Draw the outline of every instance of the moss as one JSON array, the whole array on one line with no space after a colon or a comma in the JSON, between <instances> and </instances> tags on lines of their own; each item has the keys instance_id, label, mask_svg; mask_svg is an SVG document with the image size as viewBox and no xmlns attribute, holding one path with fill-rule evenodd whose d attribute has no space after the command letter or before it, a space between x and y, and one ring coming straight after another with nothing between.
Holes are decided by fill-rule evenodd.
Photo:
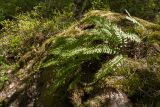
<instances>
[{"instance_id":1,"label":"moss","mask_svg":"<svg viewBox=\"0 0 160 107\"><path fill-rule=\"evenodd\" d=\"M137 74L133 74L130 76L125 78L124 82L123 80L121 84L123 84L123 86L122 90L127 93L128 96L133 96L135 93L136 95L138 90L139 92L139 88L140 90L142 86L143 88L143 80L142 82L140 78Z\"/></svg>"},{"instance_id":2,"label":"moss","mask_svg":"<svg viewBox=\"0 0 160 107\"><path fill-rule=\"evenodd\" d=\"M21 56L21 57L17 63L19 66L14 73L21 81L28 82L24 80L34 79L34 75L38 72L42 72L41 76L39 80L37 80L40 85L38 91L40 92L40 96L38 96L37 105L43 105L47 107L54 106L56 107L71 106L70 102L75 103L78 101L77 104L87 105L92 99L101 104L101 100L105 100L103 96L107 95L107 91L119 92L116 90L120 90L126 93L131 99L137 103L139 99L142 99L146 96L150 95L150 96L154 95L156 90L157 92L160 88L159 86L160 80L160 59L159 52L154 50L153 48L160 49L156 47L160 46L159 41L159 25L154 24L150 22L138 18L132 17L142 25L143 25L144 29L140 26L136 26L136 25L132 20L128 20L126 15L121 14L108 11L102 11L98 10L94 11L91 11L85 15L83 19L78 22L74 23L72 26L65 30L48 38L38 47ZM101 38L104 34L97 30L104 26L101 25L105 22L109 22L109 24L118 25L115 28L120 30L112 30L111 35L115 37L117 36L114 32L124 32L121 34L138 34L141 38L141 43L129 43L121 46L125 49L119 48L119 42L107 42L112 39ZM111 45L111 49L117 49L116 53L108 51L100 47L102 45L107 46ZM121 62L116 62L116 64L112 62L117 55L124 60ZM101 71L102 76L100 76L96 82L92 80L94 80L99 71ZM96 18L98 22L102 21L100 26L92 20ZM99 32L92 32L91 31L96 30ZM143 53L146 55L138 55ZM99 100L95 99L99 96ZM74 97L69 97L73 95L74 93ZM113 26L109 26L110 29Z\"/></svg>"},{"instance_id":3,"label":"moss","mask_svg":"<svg viewBox=\"0 0 160 107\"><path fill-rule=\"evenodd\" d=\"M59 103L65 101L66 98L67 100L67 91L71 92L71 94L76 94L78 97L80 90L83 90L84 95L80 95L78 101L82 100L81 104L84 105L88 103L86 103L88 99L88 98L92 98L98 90L102 90L108 87L108 86L118 90L121 90L125 92L132 99L134 99L136 95L140 94L141 95L137 97L142 98L141 94L145 94L145 92L147 92L151 93L153 87L156 91L157 89L155 85L159 83L157 79L158 78L154 78L155 74L149 71L151 66L152 69L152 64L147 61L149 61L144 55L143 59L134 59L133 57L129 58L126 58L124 62L121 67L120 67L114 72L109 74L98 82L93 85L87 86L82 86L84 85L80 83L85 81L86 83L87 79L83 79L83 81L80 79L73 84L75 85L69 85L65 83L65 84L57 89L59 91L54 91L54 71L54 67L48 68L44 71L48 71L47 75L43 74L45 79L42 79L42 81L49 81L44 83L45 84L42 89L41 92L42 93L40 97L39 102L43 102L46 106L56 105L54 106L63 106ZM145 27L145 29L143 29L139 27L135 27L135 26L132 21L128 20L125 15L120 14L116 13L101 11L92 11L88 13L87 13L81 21L76 23L63 32L52 37L45 42L44 42L42 46L46 51L46 45L51 47L48 49L54 48L52 47L56 42L56 37L66 37L79 38L80 40L80 37L85 35L87 31L86 29L82 29L82 26L87 25L93 24L95 23L90 23L91 19L96 16L97 17L101 17L105 18L115 24L118 24L124 31L132 33L137 33L143 38L147 33L149 38L148 41L150 42L152 41L152 37L157 40L157 38L158 32L155 30L159 29L158 25L154 24L138 18L134 18ZM77 84L79 88L77 93L72 92L72 89L73 90L77 91L74 88ZM155 31L153 35L152 35L146 31L146 29L150 32L151 32ZM88 71L92 71L89 69L84 71L87 72L91 75L92 74ZM83 67L79 67L81 68L81 73L83 71ZM91 29L97 28L97 26L95 26ZM51 73L52 71L53 75L51 77ZM68 88L68 86L71 86L72 88ZM87 63L84 65L89 66ZM98 71L98 67L96 65L97 69ZM48 44L53 44L51 45L47 45ZM83 99L85 96L85 100ZM74 80L73 78L72 83ZM143 47L142 50L144 50ZM91 61L90 64L91 66ZM85 77L87 76L86 74Z\"/></svg>"},{"instance_id":4,"label":"moss","mask_svg":"<svg viewBox=\"0 0 160 107\"><path fill-rule=\"evenodd\" d=\"M153 31L155 32L151 32L149 35L148 33L149 37L148 35L148 40L152 43L158 43L160 46L160 32L158 31Z\"/></svg>"},{"instance_id":5,"label":"moss","mask_svg":"<svg viewBox=\"0 0 160 107\"><path fill-rule=\"evenodd\" d=\"M157 67L160 61L159 56L151 57L146 52L146 55L137 58L128 56L129 58L126 57L124 63L116 69L111 73L109 73L98 81L93 84L86 86L82 83L88 84L88 77L90 82L92 82L89 75L94 75L102 66L105 60L107 61L112 58L108 54L98 58L100 60L95 60L95 57L91 62L86 59L92 55L85 57L84 61L77 68L78 70L74 70L74 72L78 71L79 77L78 81L75 80L76 77L72 79L72 75L66 76L67 80L63 78L61 78L60 82L65 82L55 90L54 85L56 78L59 79L60 73L56 74L56 66L51 66L43 70L47 73L44 73L41 81L45 81L43 86L41 89L41 95L39 98L39 103L41 102L48 106L64 106L59 103L61 102L70 101L66 98L70 97L67 92L71 92L71 95L75 94L75 96L78 96L77 100L77 104L79 103L83 105L87 104L87 100L88 101L96 96L98 92L103 92L99 94L106 94L103 91L109 87L111 87L116 90L121 90L127 94L132 100L136 99L135 103L138 103L138 100L143 98L148 95L148 94L152 96L153 90L159 90L158 83L159 85L159 67ZM82 20L76 23L63 32L58 34L57 34L44 42L41 48L44 53L48 48L53 50L53 47L59 46L56 37L68 38L73 38L79 40L86 36L86 37L91 35L85 33L91 29L82 29L82 26L87 25L94 24L96 23L90 23L91 19L96 16L97 17L103 18L110 21L115 24L120 24L117 26L125 29L122 29L126 32L134 33L138 33L142 39L142 42L145 42L144 37L148 37L146 41L150 44L154 42L158 43L159 29L159 25L154 24L138 18L134 18L145 27L143 29L139 27L135 28L135 26L132 21L126 19L126 15L121 15L123 14L101 11L92 11L87 13ZM137 47L138 52L144 51L146 49ZM56 58L53 54L46 59L46 61L53 57ZM94 61L98 63L93 66L91 66ZM92 29L98 28L96 25ZM69 81L73 81L73 85L69 83L72 83ZM151 47L147 43L147 47ZM65 48L60 52L64 52ZM80 57L78 55L77 59L73 59L76 60ZM72 63L67 60L67 63ZM154 54L158 52L153 51ZM69 43L73 43L71 40ZM64 63L63 66L67 66ZM157 72L153 72L154 69ZM74 101L71 102L76 102L75 98ZM69 86L72 87L73 88L69 88ZM62 44L65 44L66 40L65 42ZM133 54L135 55L135 53L131 53ZM130 53L132 52L129 50ZM82 46L85 44L81 45ZM149 49L152 50L154 49ZM102 101L97 101L100 102Z\"/></svg>"}]
</instances>

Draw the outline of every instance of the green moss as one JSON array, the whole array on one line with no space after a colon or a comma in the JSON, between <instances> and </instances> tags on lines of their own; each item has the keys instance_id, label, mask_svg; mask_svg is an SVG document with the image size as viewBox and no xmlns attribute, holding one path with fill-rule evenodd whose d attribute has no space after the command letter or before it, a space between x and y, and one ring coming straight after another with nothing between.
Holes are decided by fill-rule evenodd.
<instances>
[{"instance_id":1,"label":"green moss","mask_svg":"<svg viewBox=\"0 0 160 107\"><path fill-rule=\"evenodd\" d=\"M142 85L143 82L137 74L134 74L130 75L131 76L125 78L125 80L120 84L123 84L123 86L122 90L127 93L128 96L131 96L138 93L136 92L139 91L140 88L143 87L143 83Z\"/></svg>"},{"instance_id":2,"label":"green moss","mask_svg":"<svg viewBox=\"0 0 160 107\"><path fill-rule=\"evenodd\" d=\"M156 32L150 32L152 33L148 34L148 40L152 43L156 43L160 44L160 32L158 31L154 31Z\"/></svg>"},{"instance_id":3,"label":"green moss","mask_svg":"<svg viewBox=\"0 0 160 107\"><path fill-rule=\"evenodd\" d=\"M158 52L154 50L152 44L157 43L159 46L159 33L157 25L143 20L138 18L134 18L130 20L125 17L127 16L117 13L108 12L102 11L91 11L79 22L73 24L72 26L60 33L51 35L43 41L39 42L35 36L46 34L42 31L48 32L53 23L49 21L43 23L44 28L40 29L36 28L36 29L32 26L30 31L36 30L29 40L34 40L34 42L29 50L25 50L22 54L19 60L16 62L18 66L15 70L14 75L23 81L24 80L28 79L28 80L32 79L32 75L39 72L42 73L40 79L36 81L40 83L39 91L40 95L36 105L43 103L45 107L56 106L69 106L69 95L67 95L78 87L78 91L82 89L84 91L85 101L82 101L83 105L90 98L94 96L97 91L102 91L102 94L105 94L104 89L108 89L110 87L115 90L121 90L127 94L130 98L134 98L143 99L141 95L147 96L147 94L152 96L154 92L160 89L158 84L160 83L160 57ZM15 41L12 40L13 46L17 46L17 41L20 40L15 38ZM20 30L30 29L28 26L24 27ZM137 22L144 27L144 29L140 26L136 26ZM145 55L138 55L145 53L142 51L146 51ZM83 95L81 95L79 99L83 99ZM133 45L132 47L133 41L137 46ZM32 24L27 22L27 26L28 25ZM144 47L139 44L146 45ZM136 25L134 22L136 19ZM39 30L42 33L38 33ZM29 82L24 81L28 84ZM151 55L154 54L155 56Z\"/></svg>"},{"instance_id":4,"label":"green moss","mask_svg":"<svg viewBox=\"0 0 160 107\"><path fill-rule=\"evenodd\" d=\"M64 100L68 96L65 96L68 91L74 90L75 86L80 84L82 79L81 73L82 71L87 72L92 75L98 72L99 68L91 74L92 69L86 70L82 66L78 61L81 61L80 57L85 59L82 60L86 62L91 59L95 60L96 57L100 61L103 66L105 58L107 63L110 58L113 58L113 56L109 57L103 57L104 60L101 59L103 55L98 55L94 56L90 55L85 56L82 51L77 51L73 50L79 46L83 47L87 46L92 47L94 43L90 43L93 36L95 40L100 40L95 38L104 36L102 34L100 35L92 36L92 32L90 33L94 28L96 30L104 26L95 21L96 18L104 24L103 20L109 20L114 25L121 21L125 19L126 20L126 16L120 15L122 14L100 11L92 11L87 14L80 22L75 24L65 31L61 33L56 35L49 40L49 39L44 43L43 47L45 47L45 44L51 44L48 49L48 56L44 62L45 66L44 65L45 71L50 71L46 77L48 77L42 81L48 81L41 90L42 94L39 101L45 102L46 104L51 105L54 103L59 105L59 102ZM101 78L98 82L94 82L94 84L84 86L83 82L88 81L83 78L81 90L82 88L87 94L92 95L99 85L101 90L107 86L110 86L116 89L124 91L129 97L133 98L137 95L142 93L147 92L151 93L153 89L157 90L156 86L160 81L156 78L154 73L150 72L150 67L153 68L151 62L148 62L146 56L142 59L136 59L132 58L126 58L124 62L121 66L115 67L115 70L110 69L111 73L109 73ZM132 21L124 21L124 25L117 26L122 28L124 32L134 33L138 33L143 39L143 35L147 34L146 29L149 29L150 33L151 31L159 29L155 24L136 18L135 19L146 28L144 29L140 27L135 27ZM92 24L96 26L89 29L82 29L82 25L83 26L88 24ZM76 75L74 75L75 78L72 77L74 73L78 70L79 73L78 80ZM156 31L153 37L157 40L158 31ZM148 43L153 40L149 38L153 35L149 35ZM72 79L71 85L68 81L71 77ZM87 51L86 49L85 52L89 51L90 48L87 47ZM75 68L71 64L75 65L78 64ZM69 76L68 72L72 72ZM74 60L77 62L73 64ZM132 26L128 27L131 23ZM95 42L94 45L98 45ZM108 68L105 65L104 68ZM56 94L58 96L52 96ZM47 104L45 101L47 98ZM65 56L65 59L62 58ZM86 65L89 63L85 63ZM59 70L60 68L60 72L58 72ZM62 88L64 89L62 92ZM55 63L60 62L57 64ZM52 78L51 76L52 71ZM76 57L73 56L76 55ZM83 57L80 56L83 55ZM99 38L102 39L104 38Z\"/></svg>"}]
</instances>

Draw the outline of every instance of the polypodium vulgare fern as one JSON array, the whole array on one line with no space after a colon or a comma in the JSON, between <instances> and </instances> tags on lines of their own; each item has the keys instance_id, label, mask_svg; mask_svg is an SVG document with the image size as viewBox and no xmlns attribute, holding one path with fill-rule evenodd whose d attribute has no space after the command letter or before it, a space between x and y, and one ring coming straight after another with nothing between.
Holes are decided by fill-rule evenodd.
<instances>
[{"instance_id":1,"label":"polypodium vulgare fern","mask_svg":"<svg viewBox=\"0 0 160 107\"><path fill-rule=\"evenodd\" d=\"M129 41L140 42L140 39L136 34L128 32L125 32L120 28L106 19L101 17L93 16L83 21L91 24L95 24L95 27L91 29L85 30L86 33L81 35L82 36L73 36L75 37L69 36L65 37L61 36L62 37L56 37L54 41L48 50L48 57L44 63L43 69L44 68L51 67L54 74L54 78L52 86L52 92L56 91L59 87L63 86L68 80L69 82L71 78L75 78L77 77L82 73L80 73L82 69L81 68L82 63L87 62L85 61L93 60L95 59L100 60L102 55L107 54L105 55L110 55L114 56L104 62L102 63L102 67L96 72L94 78L92 82L93 83L104 77L106 77L109 72L115 71L116 67L122 62L123 56L123 51L122 51L126 46Z\"/></svg>"}]
</instances>

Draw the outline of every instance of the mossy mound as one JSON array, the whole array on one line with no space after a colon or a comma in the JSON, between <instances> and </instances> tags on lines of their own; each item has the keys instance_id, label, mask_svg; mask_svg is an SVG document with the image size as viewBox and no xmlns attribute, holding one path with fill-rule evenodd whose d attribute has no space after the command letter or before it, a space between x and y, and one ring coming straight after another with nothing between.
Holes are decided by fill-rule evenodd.
<instances>
[{"instance_id":1,"label":"mossy mound","mask_svg":"<svg viewBox=\"0 0 160 107\"><path fill-rule=\"evenodd\" d=\"M42 45L26 53L16 62L15 67L7 72L9 79L1 90L0 99L3 104L7 106L37 106L54 107L76 106L99 107L107 106L111 107L115 105L119 107L129 106L128 107L134 106L141 107L143 106L158 107L159 103L160 77L160 25L155 24L129 15L125 15L108 11L102 11L96 10L85 14L83 18L62 32L51 36L44 41Z\"/></svg>"}]
</instances>

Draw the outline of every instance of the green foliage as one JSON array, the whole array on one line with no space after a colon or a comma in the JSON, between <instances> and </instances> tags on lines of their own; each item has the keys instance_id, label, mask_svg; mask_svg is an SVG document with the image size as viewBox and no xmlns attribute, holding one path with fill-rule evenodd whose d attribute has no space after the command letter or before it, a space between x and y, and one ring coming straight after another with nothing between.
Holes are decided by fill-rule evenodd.
<instances>
[{"instance_id":1,"label":"green foliage","mask_svg":"<svg viewBox=\"0 0 160 107\"><path fill-rule=\"evenodd\" d=\"M3 26L3 27L0 32L1 32L0 35L0 88L2 87L4 83L7 79L6 72L10 66L14 65L24 54L35 49L36 48L40 47L47 37L48 38L54 34L59 32L71 24L72 21L73 23L72 13L65 12L61 13L57 11L54 11L54 16L52 16L49 18L44 18L42 13L44 12L39 8L44 8L43 4L42 6L36 7L35 6L35 10L30 11L32 12L28 12L21 14L17 15L15 20L9 21L11 20L5 20L1 21L1 23ZM35 69L38 68L39 65L34 65L37 66ZM9 58L12 57L12 59Z\"/></svg>"},{"instance_id":2,"label":"green foliage","mask_svg":"<svg viewBox=\"0 0 160 107\"><path fill-rule=\"evenodd\" d=\"M36 10L31 11L33 12L21 14L16 17L18 19L14 21L5 20L0 23L3 25L3 29L1 30L0 39L0 46L5 52L6 53L10 53L14 55L15 57L19 54L22 54L35 48L36 47L41 45L44 40L50 36L55 33L57 33L63 29L67 26L69 26L73 19L71 16L71 13L64 12L63 14L59 13L60 12L55 12L55 16L54 16L50 19L43 18L42 19L41 14L37 13L40 11Z\"/></svg>"},{"instance_id":3,"label":"green foliage","mask_svg":"<svg viewBox=\"0 0 160 107\"><path fill-rule=\"evenodd\" d=\"M73 0L46 0L45 3L48 10L51 9L55 9L63 11L72 11Z\"/></svg>"},{"instance_id":4,"label":"green foliage","mask_svg":"<svg viewBox=\"0 0 160 107\"><path fill-rule=\"evenodd\" d=\"M4 82L8 79L5 73L5 68L6 70L9 66L5 63L4 58L3 56L4 52L2 48L0 48L0 90L3 86Z\"/></svg>"},{"instance_id":5,"label":"green foliage","mask_svg":"<svg viewBox=\"0 0 160 107\"><path fill-rule=\"evenodd\" d=\"M13 16L17 14L18 13L26 11L29 11L39 2L41 1L37 0L33 0L35 1L31 0L14 0L10 1L4 0L0 0L0 4L1 2L0 6L0 10L1 12L0 17L0 21L3 21L4 20L6 16Z\"/></svg>"},{"instance_id":6,"label":"green foliage","mask_svg":"<svg viewBox=\"0 0 160 107\"><path fill-rule=\"evenodd\" d=\"M99 69L95 75L93 82L94 83L100 79L106 76L113 71L115 71L116 66L119 66L123 58L122 53L124 55L123 50L129 41L141 42L138 36L137 35L124 32L122 30L112 23L108 21L104 18L102 18L94 16L94 17L87 18L83 23L87 22L91 24L95 24L96 26L95 28L88 30L86 30L86 33L81 35L82 36L75 37L77 36L71 37L68 35L70 37L56 37L52 43L52 44L48 51L48 57L44 63L42 68L53 68L54 78L53 83L49 91L50 92L54 92L60 87L67 83L70 79L74 77L75 79L80 74L81 74L82 69L86 69L85 68L81 68L82 64L88 61L93 60L102 60L101 57L104 54L113 56L113 59L111 56L110 60L106 60L106 64L105 62L100 69ZM86 71L84 72L88 72L90 71Z\"/></svg>"},{"instance_id":7,"label":"green foliage","mask_svg":"<svg viewBox=\"0 0 160 107\"><path fill-rule=\"evenodd\" d=\"M66 12L71 12L72 10L72 4L73 4L72 0L47 0L43 1L39 0L11 0L13 1L0 0L0 21L2 21L6 19L10 19L11 17L11 19L20 14L25 12L29 12L33 10L33 9L36 10L37 13L35 13L42 16L40 17L45 17L49 18L50 16L55 15L55 11L61 11L61 13L65 12L68 11Z\"/></svg>"},{"instance_id":8,"label":"green foliage","mask_svg":"<svg viewBox=\"0 0 160 107\"><path fill-rule=\"evenodd\" d=\"M60 88L66 86L70 91L79 81L83 85L92 85L94 84L103 78L105 78L115 72L120 67L123 62L124 57L127 54L125 50L130 43L140 43L141 41L139 37L132 31L123 31L120 27L109 21L104 18L99 17L95 16L89 17L84 20L79 24L85 25L86 23L94 26L91 28L82 29L78 26L76 26L81 33L77 35L71 31L66 36L62 35L58 37L53 37L55 34L60 32L71 24L74 20L72 10L73 12L73 0L44 0L46 1L38 0L11 0L13 1L0 0L0 23L3 27L0 31L0 90L3 86L4 82L8 79L6 71L10 68L17 64L20 68L21 67L19 63L22 58L28 53L35 54L28 57L38 57L36 55L46 39L48 39L52 36L53 41L49 46L48 53L47 57L44 62L40 59L34 64L32 70L35 71L39 71L40 68L45 69L52 76L52 79L43 83L49 84L49 88L46 90L50 93L46 93L51 95L56 92ZM108 10L110 2L111 9L119 12L123 12L126 9L133 15L144 17L148 19L152 19L152 16L155 16L154 12L157 13L159 8L158 0L146 0L148 2L136 0L123 0L119 1L113 0L89 0L85 3L82 3L83 5L80 10L85 12L90 9L99 9ZM134 87L132 94L136 93L136 89L141 85L140 77L136 75L132 75L126 82L127 91L131 90L130 88ZM156 58L151 59L149 61L151 71L159 71L159 62L153 63ZM128 14L126 19L132 22L136 26L144 28L141 24ZM87 67L93 62L99 62L99 65L94 64L94 68L97 71L92 71L92 67ZM90 80L83 84L84 80L86 82L83 77L85 74ZM11 20L5 20L7 16L11 16ZM156 19L159 23L159 15L157 15ZM157 78L160 78L160 73L158 73ZM29 61L24 59L27 63L31 63ZM126 70L122 72L128 72L128 69ZM23 67L28 66L24 64ZM28 58L29 60L34 58ZM86 8L86 4L88 7ZM148 85L145 87L149 87Z\"/></svg>"},{"instance_id":9,"label":"green foliage","mask_svg":"<svg viewBox=\"0 0 160 107\"><path fill-rule=\"evenodd\" d=\"M95 9L99 9L108 10L109 8L109 1L107 0L90 0L91 4L92 4L92 8Z\"/></svg>"},{"instance_id":10,"label":"green foliage","mask_svg":"<svg viewBox=\"0 0 160 107\"><path fill-rule=\"evenodd\" d=\"M122 63L123 57L122 55L118 55L116 56L111 60L106 62L108 63L105 63L102 67L96 74L96 80L95 81L102 79L104 77L109 74L113 71L115 71L118 66L122 66L120 65L121 61Z\"/></svg>"},{"instance_id":11,"label":"green foliage","mask_svg":"<svg viewBox=\"0 0 160 107\"><path fill-rule=\"evenodd\" d=\"M0 21L3 21L5 18L4 14L4 10L0 8Z\"/></svg>"},{"instance_id":12,"label":"green foliage","mask_svg":"<svg viewBox=\"0 0 160 107\"><path fill-rule=\"evenodd\" d=\"M17 51L21 46L24 40L25 41L28 38L32 36L30 36L33 31L34 31L35 27L39 24L37 20L29 19L29 17L27 16L23 16L19 17L19 20L15 21L3 21L3 25L4 27L2 31L1 32L0 37L1 35L0 41L1 41L0 45L4 50L5 51L10 51L12 53L13 51L13 53Z\"/></svg>"},{"instance_id":13,"label":"green foliage","mask_svg":"<svg viewBox=\"0 0 160 107\"><path fill-rule=\"evenodd\" d=\"M118 12L120 12L124 13L126 8L131 14L132 15L136 16L150 20L154 20L155 16L159 14L158 11L159 13L160 5L159 7L160 3L159 0L109 0L109 3L111 10Z\"/></svg>"},{"instance_id":14,"label":"green foliage","mask_svg":"<svg viewBox=\"0 0 160 107\"><path fill-rule=\"evenodd\" d=\"M9 66L4 64L3 63L3 67L0 67L0 89L2 89L5 81L9 79L8 78L5 72L7 71L5 71L8 67L9 69Z\"/></svg>"}]
</instances>

